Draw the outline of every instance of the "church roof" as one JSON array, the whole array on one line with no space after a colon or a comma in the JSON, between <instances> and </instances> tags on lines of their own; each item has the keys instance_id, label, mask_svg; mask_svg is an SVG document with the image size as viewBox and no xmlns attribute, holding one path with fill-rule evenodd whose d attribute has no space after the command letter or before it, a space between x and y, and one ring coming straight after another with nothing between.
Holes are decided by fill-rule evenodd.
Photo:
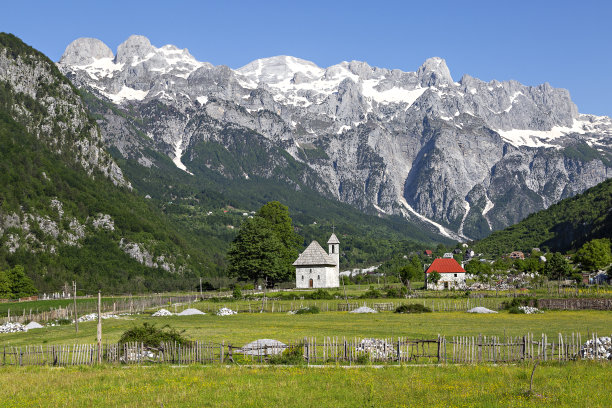
<instances>
[{"instance_id":1,"label":"church roof","mask_svg":"<svg viewBox=\"0 0 612 408\"><path fill-rule=\"evenodd\" d=\"M336 261L330 256L324 250L317 241L312 241L310 245L300 254L298 258L293 264L295 266L336 266Z\"/></svg>"},{"instance_id":2,"label":"church roof","mask_svg":"<svg viewBox=\"0 0 612 408\"><path fill-rule=\"evenodd\" d=\"M332 233L332 234L327 242L327 244L338 244L340 243L335 233Z\"/></svg>"}]
</instances>

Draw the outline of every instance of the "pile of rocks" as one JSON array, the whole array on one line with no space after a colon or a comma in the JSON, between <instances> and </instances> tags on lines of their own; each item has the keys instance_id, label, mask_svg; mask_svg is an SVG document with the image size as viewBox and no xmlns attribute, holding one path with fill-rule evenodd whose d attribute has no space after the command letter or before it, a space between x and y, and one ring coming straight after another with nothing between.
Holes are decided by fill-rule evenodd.
<instances>
[{"instance_id":1,"label":"pile of rocks","mask_svg":"<svg viewBox=\"0 0 612 408\"><path fill-rule=\"evenodd\" d=\"M397 353L392 343L390 343L383 339L367 338L361 341L355 348L357 352L365 352L369 354L371 360L380 359L387 359L391 357L395 357Z\"/></svg>"},{"instance_id":2,"label":"pile of rocks","mask_svg":"<svg viewBox=\"0 0 612 408\"><path fill-rule=\"evenodd\" d=\"M37 329L44 328L44 326L36 322L33 321L29 323L25 326L26 331L34 329Z\"/></svg>"},{"instance_id":3,"label":"pile of rocks","mask_svg":"<svg viewBox=\"0 0 612 408\"><path fill-rule=\"evenodd\" d=\"M152 317L159 317L172 316L173 314L173 313L163 308L159 310L152 314Z\"/></svg>"},{"instance_id":4,"label":"pile of rocks","mask_svg":"<svg viewBox=\"0 0 612 408\"><path fill-rule=\"evenodd\" d=\"M245 345L240 349L238 351L246 355L266 355L281 354L287 347L287 345L279 341L272 339L260 339L249 343Z\"/></svg>"},{"instance_id":5,"label":"pile of rocks","mask_svg":"<svg viewBox=\"0 0 612 408\"><path fill-rule=\"evenodd\" d=\"M207 314L197 309L191 308L187 308L176 315L180 316L199 315L203 315Z\"/></svg>"},{"instance_id":6,"label":"pile of rocks","mask_svg":"<svg viewBox=\"0 0 612 408\"><path fill-rule=\"evenodd\" d=\"M348 313L355 313L359 314L366 313L378 313L377 311L373 309L366 306L362 306Z\"/></svg>"},{"instance_id":7,"label":"pile of rocks","mask_svg":"<svg viewBox=\"0 0 612 408\"><path fill-rule=\"evenodd\" d=\"M469 313L486 314L495 313L499 313L496 311L494 311L484 307L475 307L467 311Z\"/></svg>"},{"instance_id":8,"label":"pile of rocks","mask_svg":"<svg viewBox=\"0 0 612 408\"><path fill-rule=\"evenodd\" d=\"M523 311L526 314L534 314L543 313L543 311L537 308L528 306L519 306L518 309Z\"/></svg>"},{"instance_id":9,"label":"pile of rocks","mask_svg":"<svg viewBox=\"0 0 612 408\"><path fill-rule=\"evenodd\" d=\"M90 314L84 315L78 318L78 322L85 322L94 321L98 319L98 317L97 313L92 313ZM108 319L112 318L114 319L118 319L119 317L118 315L110 314L104 314L100 317L103 319Z\"/></svg>"},{"instance_id":10,"label":"pile of rocks","mask_svg":"<svg viewBox=\"0 0 612 408\"><path fill-rule=\"evenodd\" d=\"M612 360L612 337L599 337L594 340L589 340L581 347L580 354L581 358L589 359Z\"/></svg>"},{"instance_id":11,"label":"pile of rocks","mask_svg":"<svg viewBox=\"0 0 612 408\"><path fill-rule=\"evenodd\" d=\"M23 332L27 331L27 330L24 325L23 325L19 323L14 323L8 322L0 326L0 333L8 333Z\"/></svg>"},{"instance_id":12,"label":"pile of rocks","mask_svg":"<svg viewBox=\"0 0 612 408\"><path fill-rule=\"evenodd\" d=\"M220 309L219 309L216 314L218 316L223 316L236 315L237 313L237 312L225 307Z\"/></svg>"}]
</instances>

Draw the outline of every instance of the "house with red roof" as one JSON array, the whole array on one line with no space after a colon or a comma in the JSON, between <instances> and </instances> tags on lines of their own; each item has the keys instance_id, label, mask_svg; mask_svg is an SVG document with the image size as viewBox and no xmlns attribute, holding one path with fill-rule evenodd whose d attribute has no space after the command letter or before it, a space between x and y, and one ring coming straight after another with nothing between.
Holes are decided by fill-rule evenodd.
<instances>
[{"instance_id":1,"label":"house with red roof","mask_svg":"<svg viewBox=\"0 0 612 408\"><path fill-rule=\"evenodd\" d=\"M425 250L424 252L424 256L425 255L429 257L432 257L433 252L431 251L433 250Z\"/></svg>"},{"instance_id":2,"label":"house with red roof","mask_svg":"<svg viewBox=\"0 0 612 408\"><path fill-rule=\"evenodd\" d=\"M426 270L427 282L427 289L441 290L454 288L457 289L464 289L466 285L465 282L465 276L466 272L460 264L454 258L436 258ZM441 275L438 283L430 282L430 277L432 272L437 272Z\"/></svg>"}]
</instances>

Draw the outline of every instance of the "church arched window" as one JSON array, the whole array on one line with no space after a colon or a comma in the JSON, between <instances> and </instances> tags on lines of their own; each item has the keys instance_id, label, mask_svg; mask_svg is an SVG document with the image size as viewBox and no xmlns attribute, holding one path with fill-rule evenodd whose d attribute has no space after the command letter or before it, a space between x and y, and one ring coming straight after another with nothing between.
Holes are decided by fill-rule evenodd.
<instances>
[{"instance_id":1,"label":"church arched window","mask_svg":"<svg viewBox=\"0 0 612 408\"><path fill-rule=\"evenodd\" d=\"M317 279L320 280L320 275L319 276L318 274Z\"/></svg>"}]
</instances>

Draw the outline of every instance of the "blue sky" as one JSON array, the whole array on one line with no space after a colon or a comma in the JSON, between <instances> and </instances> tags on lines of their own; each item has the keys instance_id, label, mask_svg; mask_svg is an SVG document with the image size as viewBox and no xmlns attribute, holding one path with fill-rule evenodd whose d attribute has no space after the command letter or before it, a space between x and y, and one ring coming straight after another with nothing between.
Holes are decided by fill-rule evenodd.
<instances>
[{"instance_id":1,"label":"blue sky","mask_svg":"<svg viewBox=\"0 0 612 408\"><path fill-rule=\"evenodd\" d=\"M323 68L345 60L363 60L374 66L414 71L430 56L445 58L454 79L459 80L464 73L485 80L516 80L530 86L548 82L553 86L568 89L580 112L612 116L612 5L605 1L442 1L295 1L152 1L60 1L13 1L3 5L0 17L0 30L13 33L57 62L68 43L79 37L98 37L113 50L131 34L146 35L156 47L170 43L188 49L199 60L237 68L257 58L284 54L311 60Z\"/></svg>"}]
</instances>

